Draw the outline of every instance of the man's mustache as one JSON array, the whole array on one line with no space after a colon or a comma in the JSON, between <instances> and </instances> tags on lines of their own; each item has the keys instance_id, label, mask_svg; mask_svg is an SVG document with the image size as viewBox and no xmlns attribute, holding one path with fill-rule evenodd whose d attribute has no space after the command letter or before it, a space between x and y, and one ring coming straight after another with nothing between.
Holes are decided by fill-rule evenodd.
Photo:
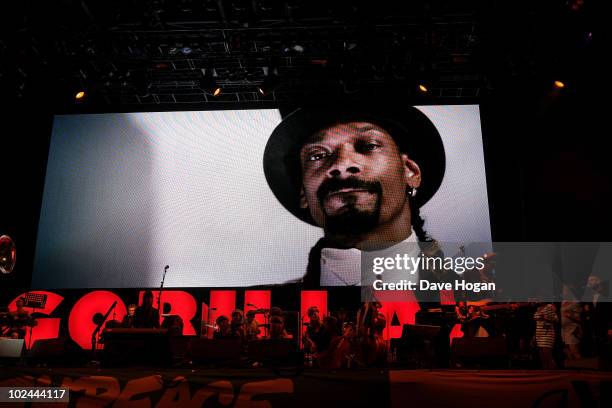
<instances>
[{"instance_id":1,"label":"man's mustache","mask_svg":"<svg viewBox=\"0 0 612 408\"><path fill-rule=\"evenodd\" d=\"M355 189L364 190L371 193L376 193L380 194L382 191L382 187L379 181L368 181L362 180L356 177L351 177L343 179L333 178L324 180L317 190L317 197L321 203L329 194L337 192L343 189Z\"/></svg>"}]
</instances>

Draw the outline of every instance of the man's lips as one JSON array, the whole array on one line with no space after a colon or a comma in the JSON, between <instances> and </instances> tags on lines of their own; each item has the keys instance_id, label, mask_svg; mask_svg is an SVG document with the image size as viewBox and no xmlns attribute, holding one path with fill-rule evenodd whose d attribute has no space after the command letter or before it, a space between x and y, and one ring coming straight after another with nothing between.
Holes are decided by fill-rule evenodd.
<instances>
[{"instance_id":1,"label":"man's lips","mask_svg":"<svg viewBox=\"0 0 612 408\"><path fill-rule=\"evenodd\" d=\"M339 190L333 191L327 194L326 198L329 198L335 195L337 195L355 193L363 192L370 193L370 191L366 189L356 188L344 188Z\"/></svg>"},{"instance_id":2,"label":"man's lips","mask_svg":"<svg viewBox=\"0 0 612 408\"><path fill-rule=\"evenodd\" d=\"M331 213L341 210L351 203L355 204L363 198L377 194L367 189L359 188L345 188L331 192L324 198L323 203L326 212Z\"/></svg>"}]
</instances>

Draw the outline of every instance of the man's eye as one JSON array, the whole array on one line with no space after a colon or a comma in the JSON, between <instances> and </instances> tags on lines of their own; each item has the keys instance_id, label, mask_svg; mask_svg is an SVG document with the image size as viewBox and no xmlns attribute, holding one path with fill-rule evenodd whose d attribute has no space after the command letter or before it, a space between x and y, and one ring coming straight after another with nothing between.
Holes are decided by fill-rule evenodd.
<instances>
[{"instance_id":1,"label":"man's eye","mask_svg":"<svg viewBox=\"0 0 612 408\"><path fill-rule=\"evenodd\" d=\"M365 143L363 146L363 150L368 151L373 151L378 149L381 146L375 143Z\"/></svg>"},{"instance_id":2,"label":"man's eye","mask_svg":"<svg viewBox=\"0 0 612 408\"><path fill-rule=\"evenodd\" d=\"M315 153L308 155L308 160L311 161L315 161L323 159L325 156L326 158L326 153L322 152L318 152L316 153Z\"/></svg>"}]
</instances>

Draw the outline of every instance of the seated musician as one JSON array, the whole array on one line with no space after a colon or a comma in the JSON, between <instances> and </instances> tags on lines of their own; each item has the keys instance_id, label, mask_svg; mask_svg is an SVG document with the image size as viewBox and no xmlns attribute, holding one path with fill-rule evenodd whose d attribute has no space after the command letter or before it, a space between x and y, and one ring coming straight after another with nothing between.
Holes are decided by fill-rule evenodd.
<instances>
[{"instance_id":1,"label":"seated musician","mask_svg":"<svg viewBox=\"0 0 612 408\"><path fill-rule=\"evenodd\" d=\"M37 323L36 320L31 317L28 311L24 309L25 302L25 298L19 298L16 302L16 310L9 312L8 320L9 326L8 336L17 339L17 338L21 339L25 338L26 330L27 327L32 327L38 324Z\"/></svg>"},{"instance_id":2,"label":"seated musician","mask_svg":"<svg viewBox=\"0 0 612 408\"><path fill-rule=\"evenodd\" d=\"M458 322L463 325L468 319L468 309L467 302L465 301L459 301L455 307L455 311L456 317ZM463 330L464 332L465 334L465 330Z\"/></svg>"},{"instance_id":3,"label":"seated musician","mask_svg":"<svg viewBox=\"0 0 612 408\"><path fill-rule=\"evenodd\" d=\"M333 316L326 316L323 320L323 328L326 334L327 340L329 344L336 339L341 336L341 328L338 323L338 319ZM329 345L323 348L325 349L329 347Z\"/></svg>"},{"instance_id":4,"label":"seated musician","mask_svg":"<svg viewBox=\"0 0 612 408\"><path fill-rule=\"evenodd\" d=\"M285 330L285 325L284 320L281 316L275 315L270 318L269 322L270 326L268 339L284 339L288 338L288 334Z\"/></svg>"},{"instance_id":5,"label":"seated musician","mask_svg":"<svg viewBox=\"0 0 612 408\"><path fill-rule=\"evenodd\" d=\"M235 309L232 313L232 317L230 325L231 327L231 332L233 336L239 338L244 339L246 336L245 328L244 324L243 311L239 309Z\"/></svg>"},{"instance_id":6,"label":"seated musician","mask_svg":"<svg viewBox=\"0 0 612 408\"><path fill-rule=\"evenodd\" d=\"M261 331L259 328L259 323L255 319L255 313L253 310L249 310L246 314L245 329L246 340L251 340L255 339L260 335Z\"/></svg>"},{"instance_id":7,"label":"seated musician","mask_svg":"<svg viewBox=\"0 0 612 408\"><path fill-rule=\"evenodd\" d=\"M322 324L320 318L318 306L310 306L307 312L309 320L303 339L305 351L308 353L316 353L324 351L329 346L330 340L329 336L325 328Z\"/></svg>"},{"instance_id":8,"label":"seated musician","mask_svg":"<svg viewBox=\"0 0 612 408\"><path fill-rule=\"evenodd\" d=\"M350 323L343 325L343 335L332 341L328 350L318 354L319 366L325 368L358 367L385 366L387 358L387 344L383 337L383 332L386 325L385 315L379 312L381 305L377 302L367 302L362 304L357 314L357 325Z\"/></svg>"},{"instance_id":9,"label":"seated musician","mask_svg":"<svg viewBox=\"0 0 612 408\"><path fill-rule=\"evenodd\" d=\"M328 349L318 355L318 363L321 368L326 368L335 369L349 366L349 361L352 357L352 353L354 353L355 328L355 324L351 322L344 322L342 325L342 335L335 338L331 341Z\"/></svg>"},{"instance_id":10,"label":"seated musician","mask_svg":"<svg viewBox=\"0 0 612 408\"><path fill-rule=\"evenodd\" d=\"M489 337L489 331L484 327L487 326L486 321L490 316L480 308L470 304L469 307L465 301L459 301L456 307L456 313L459 323L461 323L461 329L464 334L463 338L484 337Z\"/></svg>"},{"instance_id":11,"label":"seated musician","mask_svg":"<svg viewBox=\"0 0 612 408\"><path fill-rule=\"evenodd\" d=\"M354 340L356 348L353 363L358 366L385 366L387 358L387 347L382 335L383 331L386 326L386 317L378 311L382 305L378 302L367 302L362 304L357 316L356 336Z\"/></svg>"},{"instance_id":12,"label":"seated musician","mask_svg":"<svg viewBox=\"0 0 612 408\"><path fill-rule=\"evenodd\" d=\"M135 311L134 318L134 328L160 328L160 320L159 311L153 307L153 293L148 289L143 296L142 305L138 307Z\"/></svg>"},{"instance_id":13,"label":"seated musician","mask_svg":"<svg viewBox=\"0 0 612 408\"><path fill-rule=\"evenodd\" d=\"M184 327L183 319L179 315L171 314L171 303L164 303L163 308L163 319L161 324L161 328L167 329L169 335L174 336L182 336Z\"/></svg>"},{"instance_id":14,"label":"seated musician","mask_svg":"<svg viewBox=\"0 0 612 408\"><path fill-rule=\"evenodd\" d=\"M375 337L380 338L382 339L384 330L385 329L387 324L386 317L384 314L379 312L376 317L374 321L373 330Z\"/></svg>"},{"instance_id":15,"label":"seated musician","mask_svg":"<svg viewBox=\"0 0 612 408\"><path fill-rule=\"evenodd\" d=\"M283 338L291 338L294 336L290 334L289 334L286 329L286 322L283 311L280 307L274 306L270 308L269 312L268 317L270 320L274 317L280 317L283 323L283 335L282 333ZM265 338L269 338L270 336L269 335Z\"/></svg>"},{"instance_id":16,"label":"seated musician","mask_svg":"<svg viewBox=\"0 0 612 408\"><path fill-rule=\"evenodd\" d=\"M216 329L213 335L213 339L221 340L232 339L237 339L239 338L236 334L232 332L232 327L229 319L226 315L222 315L216 318Z\"/></svg>"},{"instance_id":17,"label":"seated musician","mask_svg":"<svg viewBox=\"0 0 612 408\"><path fill-rule=\"evenodd\" d=\"M134 326L134 322L135 312L137 308L138 307L134 304L130 304L127 309L127 313L124 317L121 324L121 327L126 328L133 328Z\"/></svg>"}]
</instances>

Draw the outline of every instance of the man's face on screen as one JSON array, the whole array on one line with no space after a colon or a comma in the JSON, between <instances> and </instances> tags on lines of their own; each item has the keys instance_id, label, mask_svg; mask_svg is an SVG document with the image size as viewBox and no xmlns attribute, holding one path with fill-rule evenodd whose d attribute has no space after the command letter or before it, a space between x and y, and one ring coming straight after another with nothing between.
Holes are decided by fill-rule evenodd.
<instances>
[{"instance_id":1,"label":"man's face on screen","mask_svg":"<svg viewBox=\"0 0 612 408\"><path fill-rule=\"evenodd\" d=\"M383 223L388 222L402 212L408 210L406 191L408 186L417 187L420 182L420 173L417 165L401 152L392 137L383 129L376 125L366 122L350 122L331 126L313 135L303 146L300 153L303 179L303 190L301 200L302 207L307 208L317 224L332 233L364 233Z\"/></svg>"}]
</instances>

